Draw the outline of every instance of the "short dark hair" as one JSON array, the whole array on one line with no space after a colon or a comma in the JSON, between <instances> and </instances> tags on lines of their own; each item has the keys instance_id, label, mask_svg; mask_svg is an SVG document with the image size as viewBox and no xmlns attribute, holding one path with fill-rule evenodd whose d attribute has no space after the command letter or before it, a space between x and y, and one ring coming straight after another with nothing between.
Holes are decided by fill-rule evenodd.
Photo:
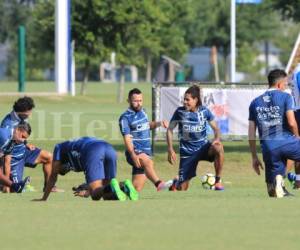
<instances>
[{"instance_id":1,"label":"short dark hair","mask_svg":"<svg viewBox=\"0 0 300 250\"><path fill-rule=\"evenodd\" d=\"M280 69L275 69L271 71L270 71L268 75L268 81L269 87L273 86L281 79L287 77L287 74L284 70Z\"/></svg>"},{"instance_id":2,"label":"short dark hair","mask_svg":"<svg viewBox=\"0 0 300 250\"><path fill-rule=\"evenodd\" d=\"M185 94L190 94L194 100L196 98L198 99L197 106L201 106L202 104L201 96L200 87L196 85L194 85L190 87L186 90Z\"/></svg>"},{"instance_id":3,"label":"short dark hair","mask_svg":"<svg viewBox=\"0 0 300 250\"><path fill-rule=\"evenodd\" d=\"M136 94L142 94L141 90L137 89L139 88L133 88L135 89L131 89L128 94L128 99L130 100L133 95Z\"/></svg>"},{"instance_id":4,"label":"short dark hair","mask_svg":"<svg viewBox=\"0 0 300 250\"><path fill-rule=\"evenodd\" d=\"M30 135L32 130L31 131L31 127L29 123L24 121L22 121L14 128L24 131L26 131L28 135Z\"/></svg>"},{"instance_id":5,"label":"short dark hair","mask_svg":"<svg viewBox=\"0 0 300 250\"><path fill-rule=\"evenodd\" d=\"M13 110L16 112L25 112L33 109L35 106L34 102L32 98L27 96L23 96L25 97L20 98L15 102L13 106Z\"/></svg>"}]
</instances>

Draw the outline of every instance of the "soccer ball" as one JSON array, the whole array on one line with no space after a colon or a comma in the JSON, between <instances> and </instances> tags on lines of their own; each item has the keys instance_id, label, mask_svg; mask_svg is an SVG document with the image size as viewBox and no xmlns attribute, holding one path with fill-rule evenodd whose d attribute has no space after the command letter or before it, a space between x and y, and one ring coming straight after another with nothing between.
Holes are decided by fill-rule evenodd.
<instances>
[{"instance_id":1,"label":"soccer ball","mask_svg":"<svg viewBox=\"0 0 300 250\"><path fill-rule=\"evenodd\" d=\"M206 173L205 175L201 176L201 180L202 186L204 189L214 190L215 188L215 177L214 175L210 173Z\"/></svg>"}]
</instances>

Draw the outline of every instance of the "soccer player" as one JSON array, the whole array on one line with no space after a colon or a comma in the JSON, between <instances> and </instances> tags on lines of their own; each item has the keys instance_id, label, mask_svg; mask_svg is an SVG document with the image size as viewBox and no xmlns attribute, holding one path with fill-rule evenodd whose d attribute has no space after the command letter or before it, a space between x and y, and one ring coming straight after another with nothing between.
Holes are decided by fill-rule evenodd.
<instances>
[{"instance_id":1,"label":"soccer player","mask_svg":"<svg viewBox=\"0 0 300 250\"><path fill-rule=\"evenodd\" d=\"M184 106L177 108L172 117L167 132L168 156L168 160L170 164L174 164L176 161L176 154L173 147L173 130L178 124L178 134L180 142L180 158L178 178L174 180L171 190L187 190L189 186L189 181L196 176L197 163L202 160L214 162L215 172L216 175L215 190L225 190L221 182L221 175L223 167L224 157L224 152L222 143L220 141L220 131L215 121L213 115L208 108L202 105L199 86L194 85L187 89L184 95ZM214 138L211 143L207 137L207 127L209 123L214 133Z\"/></svg>"},{"instance_id":2,"label":"soccer player","mask_svg":"<svg viewBox=\"0 0 300 250\"><path fill-rule=\"evenodd\" d=\"M9 156L14 146L20 143L24 143L22 142L30 135L31 131L30 125L27 123L19 123L14 129L0 128L0 183L8 187L10 187L13 192L17 192L18 193L22 192L23 189L29 180L28 177L24 179L24 181L20 180L19 182L13 182L7 177L3 174L3 170L5 162L5 156Z\"/></svg>"},{"instance_id":3,"label":"soccer player","mask_svg":"<svg viewBox=\"0 0 300 250\"><path fill-rule=\"evenodd\" d=\"M115 178L117 169L117 154L111 145L105 141L90 137L83 137L76 140L68 141L58 144L55 147L53 155L53 163L51 175L49 180L47 183L43 197L35 201L46 201L51 191L57 180L58 175L64 175L70 171L80 172L84 172L87 184L89 189L87 193L75 194L77 195L86 197L90 195L93 200L100 200L101 198L108 199L117 199L122 201L126 200L126 194L127 194L130 200L138 200L138 194L134 188L130 180L125 180L124 185L125 193L121 190L118 182Z\"/></svg>"},{"instance_id":4,"label":"soccer player","mask_svg":"<svg viewBox=\"0 0 300 250\"><path fill-rule=\"evenodd\" d=\"M24 143L17 144L13 149L11 156L11 162L6 165L7 167L5 173L14 182L18 182L23 179L24 166L34 168L39 164L43 164L44 180L44 188L50 176L52 163L52 156L50 152L41 149L36 147L32 144L29 144L25 139ZM13 128L17 126L20 122L27 120L32 113L32 111L35 106L33 99L26 96L18 99L14 104L11 113L7 114L1 123L1 127L8 128ZM53 187L52 192L62 192L63 190ZM6 191L10 191L7 188ZM9 161L9 159L6 160Z\"/></svg>"},{"instance_id":5,"label":"soccer player","mask_svg":"<svg viewBox=\"0 0 300 250\"><path fill-rule=\"evenodd\" d=\"M284 91L288 83L287 75L284 70L276 69L270 72L268 76L269 89L264 93L253 100L249 107L249 127L248 129L249 143L252 156L252 166L257 174L260 175L260 170L263 169L262 164L257 155L256 148L256 127L258 130L265 168L265 178L267 186L267 190L270 197L275 197L280 198L291 194L285 189L283 178L285 176L287 159L298 161L300 160L300 142L297 124L295 118L293 108L293 101L292 96Z\"/></svg>"},{"instance_id":6,"label":"soccer player","mask_svg":"<svg viewBox=\"0 0 300 250\"><path fill-rule=\"evenodd\" d=\"M292 95L294 99L294 105L295 103L294 111L297 124L298 128L298 133L300 133L299 128L300 130L300 64L298 64L294 71L292 75L292 85L291 87L292 91ZM290 172L287 176L289 180L293 185L295 190L296 189L300 189L300 163L298 162L292 163L294 162L288 161L287 168L288 173L290 171L292 166L294 165L295 169L295 174Z\"/></svg>"},{"instance_id":7,"label":"soccer player","mask_svg":"<svg viewBox=\"0 0 300 250\"><path fill-rule=\"evenodd\" d=\"M136 88L130 90L128 94L128 98L129 108L120 116L119 121L120 130L123 137L126 150L125 154L127 161L132 167L132 182L137 191L140 192L143 188L147 178L154 184L158 191L166 188L164 183L158 176L154 168L154 164L151 158L152 153L151 148L150 130L161 126L168 128L168 121L157 122L153 121L149 123L148 117L143 107L143 97L142 92Z\"/></svg>"}]
</instances>

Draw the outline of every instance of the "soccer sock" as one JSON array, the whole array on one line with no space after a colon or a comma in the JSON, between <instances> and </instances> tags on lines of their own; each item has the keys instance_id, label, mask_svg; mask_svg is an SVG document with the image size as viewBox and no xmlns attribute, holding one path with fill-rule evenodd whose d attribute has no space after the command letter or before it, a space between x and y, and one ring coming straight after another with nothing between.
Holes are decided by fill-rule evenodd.
<instances>
[{"instance_id":1,"label":"soccer sock","mask_svg":"<svg viewBox=\"0 0 300 250\"><path fill-rule=\"evenodd\" d=\"M215 183L219 183L221 181L221 177L220 176L216 176L215 179Z\"/></svg>"},{"instance_id":2,"label":"soccer sock","mask_svg":"<svg viewBox=\"0 0 300 250\"><path fill-rule=\"evenodd\" d=\"M159 180L157 181L156 181L154 185L156 186L154 187L156 187L160 186L158 185L163 181Z\"/></svg>"}]
</instances>

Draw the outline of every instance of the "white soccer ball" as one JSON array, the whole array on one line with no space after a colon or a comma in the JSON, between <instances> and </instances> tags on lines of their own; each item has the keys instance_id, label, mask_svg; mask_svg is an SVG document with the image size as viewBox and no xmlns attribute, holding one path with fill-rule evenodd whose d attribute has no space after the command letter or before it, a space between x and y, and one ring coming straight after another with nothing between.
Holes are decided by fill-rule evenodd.
<instances>
[{"instance_id":1,"label":"white soccer ball","mask_svg":"<svg viewBox=\"0 0 300 250\"><path fill-rule=\"evenodd\" d=\"M208 189L213 190L215 189L215 175L214 175L210 173L206 173L205 175L201 176L201 180L202 186L204 189Z\"/></svg>"}]
</instances>

